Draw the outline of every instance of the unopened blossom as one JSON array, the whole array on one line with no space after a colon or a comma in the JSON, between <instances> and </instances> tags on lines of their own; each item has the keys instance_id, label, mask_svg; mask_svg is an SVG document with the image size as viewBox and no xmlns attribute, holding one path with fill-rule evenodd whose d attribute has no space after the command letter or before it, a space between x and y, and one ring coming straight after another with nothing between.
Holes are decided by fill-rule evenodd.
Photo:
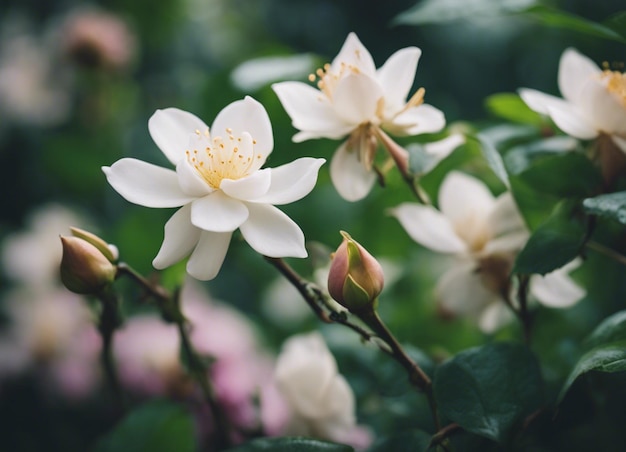
<instances>
[{"instance_id":1,"label":"unopened blossom","mask_svg":"<svg viewBox=\"0 0 626 452\"><path fill-rule=\"evenodd\" d=\"M339 304L352 311L356 311L374 306L379 295L382 291L384 284L384 276L382 266L362 245L357 242L348 234L342 231L343 240L333 256L328 277L328 292Z\"/></svg>"},{"instance_id":2,"label":"unopened blossom","mask_svg":"<svg viewBox=\"0 0 626 452\"><path fill-rule=\"evenodd\" d=\"M322 336L316 332L291 337L284 343L276 364L274 376L278 390L288 405L291 414L283 432L284 435L308 436L352 445L358 449L365 449L372 440L368 430L356 424L354 395L347 381L338 371L335 359L328 349Z\"/></svg>"},{"instance_id":3,"label":"unopened blossom","mask_svg":"<svg viewBox=\"0 0 626 452\"><path fill-rule=\"evenodd\" d=\"M626 73L598 67L593 61L572 48L568 48L563 53L560 59L558 75L558 85L563 99L531 89L524 88L519 90L519 94L529 107L539 113L548 115L563 132L576 138L587 140L603 135L609 135L617 147L626 153Z\"/></svg>"},{"instance_id":4,"label":"unopened blossom","mask_svg":"<svg viewBox=\"0 0 626 452\"><path fill-rule=\"evenodd\" d=\"M489 332L502 325L511 316L502 300L510 297L512 290L510 275L515 258L528 239L529 233L510 193L506 192L497 197L493 196L487 187L479 180L460 172L453 171L447 175L439 191L439 209L407 202L391 210L412 239L433 251L450 255L455 258L449 268L440 278L436 287L438 299L444 311L474 318L483 330ZM542 304L551 307L569 307L583 297L584 291L566 274L571 268L565 267L543 276L532 276L530 283L530 294Z\"/></svg>"},{"instance_id":5,"label":"unopened blossom","mask_svg":"<svg viewBox=\"0 0 626 452\"><path fill-rule=\"evenodd\" d=\"M380 138L387 137L384 130L394 135L407 136L438 132L445 126L445 118L440 110L423 102L425 92L422 87L409 97L421 51L418 47L407 47L396 52L377 70L371 55L354 33L350 33L336 58L309 78L313 82L317 80L317 89L305 83L293 81L274 84L273 88L291 119L293 126L300 131L292 138L296 142L317 138L341 139L349 137L337 150L331 162L330 172L332 181L340 195L347 200L356 201L366 196L377 179L374 160ZM453 150L460 143L448 143Z\"/></svg>"},{"instance_id":6,"label":"unopened blossom","mask_svg":"<svg viewBox=\"0 0 626 452\"><path fill-rule=\"evenodd\" d=\"M110 184L127 200L142 206L159 208L180 207L166 224L164 241L153 262L154 268L163 269L190 255L187 265L187 272L199 280L210 280L217 275L225 257L233 232L239 228L244 239L258 253L272 257L307 257L303 233L297 224L275 206L296 201L308 194L315 185L318 171L325 159L301 158L276 168L262 168L273 147L272 127L267 112L261 104L249 96L227 106L216 117L211 128L193 114L174 108L159 110L149 119L149 130L154 141L175 168L169 169L131 158L125 158L103 169Z\"/></svg>"}]
</instances>

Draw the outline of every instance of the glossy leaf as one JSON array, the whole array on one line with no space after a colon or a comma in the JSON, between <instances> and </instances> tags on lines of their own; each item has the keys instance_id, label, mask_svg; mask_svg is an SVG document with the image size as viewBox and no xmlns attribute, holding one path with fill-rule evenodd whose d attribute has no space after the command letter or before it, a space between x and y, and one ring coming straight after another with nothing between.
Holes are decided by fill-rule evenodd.
<instances>
[{"instance_id":1,"label":"glossy leaf","mask_svg":"<svg viewBox=\"0 0 626 452\"><path fill-rule=\"evenodd\" d=\"M590 214L602 216L615 220L622 224L626 224L626 191L601 195L592 198L588 198L583 201L583 207L586 212Z\"/></svg>"},{"instance_id":2,"label":"glossy leaf","mask_svg":"<svg viewBox=\"0 0 626 452\"><path fill-rule=\"evenodd\" d=\"M529 349L519 344L496 343L470 349L460 353L440 366L435 374L434 393L442 416L458 424L466 431L504 443L514 432L515 426L522 422L525 417L540 407L543 395L543 385L539 367L535 357Z\"/></svg>"},{"instance_id":3,"label":"glossy leaf","mask_svg":"<svg viewBox=\"0 0 626 452\"><path fill-rule=\"evenodd\" d=\"M486 135L481 133L477 134L475 139L480 143L481 151L489 166L504 185L510 187L508 175L502 157L498 151L495 142Z\"/></svg>"},{"instance_id":4,"label":"glossy leaf","mask_svg":"<svg viewBox=\"0 0 626 452\"><path fill-rule=\"evenodd\" d=\"M419 25L423 24L442 23L446 23L473 18L479 16L495 16L507 13L521 11L536 3L536 0L426 0L417 3L415 6L397 16L392 23L396 24Z\"/></svg>"},{"instance_id":5,"label":"glossy leaf","mask_svg":"<svg viewBox=\"0 0 626 452\"><path fill-rule=\"evenodd\" d=\"M590 160L581 154L573 152L569 152L558 155L547 156L537 160L528 168L519 175L521 179L540 192L554 195L560 197L582 197L587 196L595 191L601 183L601 176Z\"/></svg>"},{"instance_id":6,"label":"glossy leaf","mask_svg":"<svg viewBox=\"0 0 626 452\"><path fill-rule=\"evenodd\" d=\"M576 379L580 376L590 371L611 372L626 371L626 341L612 343L601 345L589 351L582 356L577 363L565 382L558 397L558 402L560 402Z\"/></svg>"},{"instance_id":7,"label":"glossy leaf","mask_svg":"<svg viewBox=\"0 0 626 452\"><path fill-rule=\"evenodd\" d=\"M515 122L526 124L541 125L545 119L540 115L529 108L519 95L512 93L497 93L486 98L485 103L486 107L492 114L501 118Z\"/></svg>"},{"instance_id":8,"label":"glossy leaf","mask_svg":"<svg viewBox=\"0 0 626 452\"><path fill-rule=\"evenodd\" d=\"M386 452L390 451L399 452L424 452L428 450L431 440L431 435L421 430L415 430L405 431L394 435L381 438L367 451L370 452Z\"/></svg>"},{"instance_id":9,"label":"glossy leaf","mask_svg":"<svg viewBox=\"0 0 626 452\"><path fill-rule=\"evenodd\" d=\"M544 157L559 155L577 150L579 147L579 141L569 136L556 136L518 145L511 148L507 151L503 158L504 162L509 174L520 174L531 166L533 162Z\"/></svg>"},{"instance_id":10,"label":"glossy leaf","mask_svg":"<svg viewBox=\"0 0 626 452\"><path fill-rule=\"evenodd\" d=\"M594 347L603 344L622 341L626 341L626 310L614 314L607 318L599 325L594 330L585 343L589 347Z\"/></svg>"},{"instance_id":11,"label":"glossy leaf","mask_svg":"<svg viewBox=\"0 0 626 452\"><path fill-rule=\"evenodd\" d=\"M257 452L261 451L274 452L350 452L354 450L351 446L339 444L302 437L284 437L280 438L260 438L228 450L232 452Z\"/></svg>"},{"instance_id":12,"label":"glossy leaf","mask_svg":"<svg viewBox=\"0 0 626 452\"><path fill-rule=\"evenodd\" d=\"M194 423L190 414L181 406L170 402L155 400L141 406L124 417L113 430L97 443L94 452L169 452L175 450L179 452L196 452L195 432Z\"/></svg>"},{"instance_id":13,"label":"glossy leaf","mask_svg":"<svg viewBox=\"0 0 626 452\"><path fill-rule=\"evenodd\" d=\"M551 216L535 230L522 250L517 256L513 271L517 273L528 274L539 274L543 275L559 268L574 259L579 253L584 240L585 231L582 225L573 217L570 203L560 203Z\"/></svg>"}]
</instances>

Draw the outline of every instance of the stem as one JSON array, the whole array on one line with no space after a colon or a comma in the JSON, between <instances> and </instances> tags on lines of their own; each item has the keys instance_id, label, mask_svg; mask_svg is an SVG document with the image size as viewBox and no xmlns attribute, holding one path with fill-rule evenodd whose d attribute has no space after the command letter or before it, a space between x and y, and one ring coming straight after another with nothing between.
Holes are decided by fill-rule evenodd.
<instances>
[{"instance_id":1,"label":"stem","mask_svg":"<svg viewBox=\"0 0 626 452\"><path fill-rule=\"evenodd\" d=\"M619 263L626 265L626 257L620 253L606 246L594 241L588 241L586 244L587 247L600 253L614 260Z\"/></svg>"},{"instance_id":2,"label":"stem","mask_svg":"<svg viewBox=\"0 0 626 452\"><path fill-rule=\"evenodd\" d=\"M285 262L280 258L273 258L265 256L265 259L277 268L295 287L320 319L326 323L339 323L348 327L359 334L364 341L373 341L377 336L383 342L375 341L379 349L389 355L407 370L411 384L426 394L437 431L439 428L439 423L436 404L433 393L431 380L415 362L408 356L399 343L381 320L376 311L372 308L358 312L354 312L375 334L371 333L359 325L354 323L349 320L346 312L337 312L330 307L327 296L318 286L302 277ZM322 306L331 313L326 312Z\"/></svg>"},{"instance_id":3,"label":"stem","mask_svg":"<svg viewBox=\"0 0 626 452\"><path fill-rule=\"evenodd\" d=\"M99 320L98 329L102 339L102 348L100 357L106 379L108 383L120 410L123 411L123 395L119 381L112 351L112 343L114 332L122 325L122 319L119 307L119 299L111 287L107 287L96 295L101 302L102 308Z\"/></svg>"},{"instance_id":4,"label":"stem","mask_svg":"<svg viewBox=\"0 0 626 452\"><path fill-rule=\"evenodd\" d=\"M369 307L354 314L366 323L384 342L388 344L391 350L391 355L398 363L404 367L409 376L409 380L412 384L426 395L434 421L436 430L440 430L440 425L438 416L436 403L433 392L432 381L421 368L405 351L395 337L387 327L379 316L378 312L371 307Z\"/></svg>"},{"instance_id":5,"label":"stem","mask_svg":"<svg viewBox=\"0 0 626 452\"><path fill-rule=\"evenodd\" d=\"M125 263L119 263L118 268L118 274L128 276L155 298L160 311L166 321L176 324L180 336L183 356L190 376L194 379L200 388L204 399L211 411L214 423L214 445L217 451L232 446L232 428L226 415L217 399L214 389L208 377L208 367L202 357L195 349L189 337L189 325L180 309L178 292L172 295L163 287L148 280Z\"/></svg>"},{"instance_id":6,"label":"stem","mask_svg":"<svg viewBox=\"0 0 626 452\"><path fill-rule=\"evenodd\" d=\"M523 331L525 342L528 346L530 344L531 336L531 318L528 309L528 301L527 297L528 293L530 277L527 275L518 275L519 284L517 293L519 305L519 317L522 324Z\"/></svg>"}]
</instances>

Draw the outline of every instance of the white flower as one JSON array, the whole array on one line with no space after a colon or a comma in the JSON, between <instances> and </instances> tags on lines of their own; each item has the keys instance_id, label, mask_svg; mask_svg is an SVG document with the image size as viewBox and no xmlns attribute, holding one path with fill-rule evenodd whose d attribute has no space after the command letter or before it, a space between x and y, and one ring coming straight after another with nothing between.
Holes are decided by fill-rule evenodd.
<instances>
[{"instance_id":1,"label":"white flower","mask_svg":"<svg viewBox=\"0 0 626 452\"><path fill-rule=\"evenodd\" d=\"M340 195L350 201L355 201L367 195L377 178L373 165L377 144L383 129L393 134L409 136L440 131L446 125L443 113L434 107L423 103L424 90L420 89L407 100L406 99L412 86L421 50L416 47L407 47L395 53L377 70L371 55L354 33L350 33L339 53L332 62L317 71L319 90L305 83L292 81L274 84L273 88L291 119L294 127L300 130L293 139L296 143L315 138L339 139L349 135L348 140L341 145L335 154L331 163L331 178ZM311 75L310 80L315 81L315 75Z\"/></svg>"},{"instance_id":2,"label":"white flower","mask_svg":"<svg viewBox=\"0 0 626 452\"><path fill-rule=\"evenodd\" d=\"M302 158L280 167L260 169L273 149L272 129L267 113L262 105L250 97L227 105L216 117L210 131L204 122L190 113L173 108L158 111L149 119L150 134L157 145L175 167L176 171L127 157L103 169L110 184L127 200L139 205L158 208L181 207L166 224L164 241L153 262L154 268L163 269L191 254L187 264L187 272L198 279L209 280L216 276L223 262L233 233L238 227L244 238L255 251L271 257L306 257L303 232L291 219L274 206L293 202L307 195L315 185L319 168L324 163L324 159Z\"/></svg>"},{"instance_id":3,"label":"white flower","mask_svg":"<svg viewBox=\"0 0 626 452\"><path fill-rule=\"evenodd\" d=\"M511 317L501 299L511 293L510 274L516 254L524 245L529 237L529 233L515 205L511 194L507 192L495 198L482 182L468 175L458 172L450 172L443 182L439 192L439 211L433 207L409 203L404 203L392 210L392 214L396 217L412 239L436 252L455 256L454 264L439 278L436 289L441 306L447 311L474 318L485 332L493 331ZM567 266L543 276L533 275L530 284L530 293L541 303L550 307L566 307L576 303L585 293L569 278L568 272L572 268Z\"/></svg>"},{"instance_id":4,"label":"white flower","mask_svg":"<svg viewBox=\"0 0 626 452\"><path fill-rule=\"evenodd\" d=\"M560 60L558 76L558 83L563 99L531 89L520 89L519 94L529 107L539 113L548 115L561 130L567 134L580 139L594 139L600 134L607 134L622 151L626 152L626 74L617 71L601 70L593 61L571 48L564 51Z\"/></svg>"},{"instance_id":5,"label":"white flower","mask_svg":"<svg viewBox=\"0 0 626 452\"><path fill-rule=\"evenodd\" d=\"M366 447L368 440L364 431L355 424L355 402L353 392L344 377L338 373L336 362L319 333L312 333L294 336L286 341L277 360L275 371L275 378L278 389L285 399L291 410L291 416L285 434L311 436L334 441L352 443L356 446Z\"/></svg>"}]
</instances>

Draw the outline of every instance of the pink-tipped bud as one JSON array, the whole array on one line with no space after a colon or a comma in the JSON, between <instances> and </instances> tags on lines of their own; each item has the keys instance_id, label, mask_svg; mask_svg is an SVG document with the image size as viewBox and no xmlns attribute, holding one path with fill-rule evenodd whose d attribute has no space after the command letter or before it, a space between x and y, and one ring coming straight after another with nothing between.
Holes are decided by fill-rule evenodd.
<instances>
[{"instance_id":1,"label":"pink-tipped bud","mask_svg":"<svg viewBox=\"0 0 626 452\"><path fill-rule=\"evenodd\" d=\"M378 261L362 246L354 240L346 232L340 231L344 239L334 254L331 265L328 281L328 291L332 298L350 311L358 311L368 307L374 307L376 301L384 286L384 277L382 268Z\"/></svg>"},{"instance_id":2,"label":"pink-tipped bud","mask_svg":"<svg viewBox=\"0 0 626 452\"><path fill-rule=\"evenodd\" d=\"M61 279L66 288L73 292L81 294L96 294L112 283L116 277L117 268L103 252L91 243L82 238L76 237L67 237L61 236L61 240L63 248L63 254L61 264Z\"/></svg>"}]
</instances>

